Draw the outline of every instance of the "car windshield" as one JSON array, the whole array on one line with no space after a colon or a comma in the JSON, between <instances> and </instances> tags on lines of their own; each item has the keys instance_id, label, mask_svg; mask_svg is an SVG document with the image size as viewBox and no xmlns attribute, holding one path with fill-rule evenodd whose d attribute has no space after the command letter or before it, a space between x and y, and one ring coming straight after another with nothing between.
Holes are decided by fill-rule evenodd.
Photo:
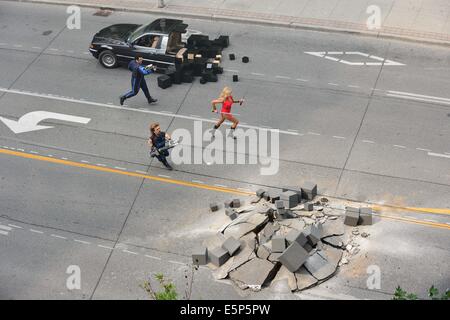
<instances>
[{"instance_id":1,"label":"car windshield","mask_svg":"<svg viewBox=\"0 0 450 320\"><path fill-rule=\"evenodd\" d=\"M149 25L142 25L139 27L134 31L132 33L128 38L128 42L131 43L132 43L139 37L143 34L145 33L146 27Z\"/></svg>"}]
</instances>

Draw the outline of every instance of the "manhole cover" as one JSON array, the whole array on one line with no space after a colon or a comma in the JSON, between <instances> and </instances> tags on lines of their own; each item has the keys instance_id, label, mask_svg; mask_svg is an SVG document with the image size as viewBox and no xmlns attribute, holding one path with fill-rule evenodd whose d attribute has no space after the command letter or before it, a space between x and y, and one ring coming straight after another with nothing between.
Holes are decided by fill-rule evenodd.
<instances>
[{"instance_id":1,"label":"manhole cover","mask_svg":"<svg viewBox=\"0 0 450 320\"><path fill-rule=\"evenodd\" d=\"M92 15L97 16L101 16L106 17L112 14L113 12L113 11L109 9L104 9L102 8L98 10Z\"/></svg>"}]
</instances>

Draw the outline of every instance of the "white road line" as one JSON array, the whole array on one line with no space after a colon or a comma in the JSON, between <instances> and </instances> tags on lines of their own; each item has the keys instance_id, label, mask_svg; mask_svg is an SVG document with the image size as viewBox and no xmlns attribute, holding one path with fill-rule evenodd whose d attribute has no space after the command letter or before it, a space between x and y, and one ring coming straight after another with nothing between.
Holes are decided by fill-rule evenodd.
<instances>
[{"instance_id":1,"label":"white road line","mask_svg":"<svg viewBox=\"0 0 450 320\"><path fill-rule=\"evenodd\" d=\"M166 112L162 112L147 110L141 110L133 108L114 106L116 105L109 105L105 103L100 103L78 99L65 98L33 93L25 93L21 91L12 89L0 88L0 91L9 93L39 97L47 99L63 101L81 104L96 106L119 110L123 112L124 111L138 112L142 113L158 115L167 116L175 118L185 119L190 120L200 120L204 122L214 123L218 120L211 120L203 118L197 118L184 115L176 114L167 114ZM298 135L297 133L291 132L285 130L275 129L271 130L277 130L280 134L294 135ZM253 125L241 125L241 127L247 128L258 129L262 129L262 127Z\"/></svg>"},{"instance_id":2,"label":"white road line","mask_svg":"<svg viewBox=\"0 0 450 320\"><path fill-rule=\"evenodd\" d=\"M399 148L406 149L406 146L400 145L392 145L395 147Z\"/></svg>"},{"instance_id":3,"label":"white road line","mask_svg":"<svg viewBox=\"0 0 450 320\"><path fill-rule=\"evenodd\" d=\"M341 61L340 60L340 59L328 56L326 56L323 58L337 62Z\"/></svg>"},{"instance_id":4,"label":"white road line","mask_svg":"<svg viewBox=\"0 0 450 320\"><path fill-rule=\"evenodd\" d=\"M106 165L104 164L98 163L95 165L102 167L106 167Z\"/></svg>"},{"instance_id":5,"label":"white road line","mask_svg":"<svg viewBox=\"0 0 450 320\"><path fill-rule=\"evenodd\" d=\"M197 118L201 118L201 117L197 115L192 115L192 114L189 116Z\"/></svg>"},{"instance_id":6,"label":"white road line","mask_svg":"<svg viewBox=\"0 0 450 320\"><path fill-rule=\"evenodd\" d=\"M147 174L149 173L147 172L142 171L138 170L135 170L135 172L142 174L148 175Z\"/></svg>"},{"instance_id":7,"label":"white road line","mask_svg":"<svg viewBox=\"0 0 450 320\"><path fill-rule=\"evenodd\" d=\"M430 156L438 157L449 158L450 160L450 155L441 154L437 153L428 152L429 157Z\"/></svg>"},{"instance_id":8,"label":"white road line","mask_svg":"<svg viewBox=\"0 0 450 320\"><path fill-rule=\"evenodd\" d=\"M107 249L111 250L115 250L111 247L110 247L102 245L97 245L98 247Z\"/></svg>"},{"instance_id":9,"label":"white road line","mask_svg":"<svg viewBox=\"0 0 450 320\"><path fill-rule=\"evenodd\" d=\"M448 98L437 97L437 96L424 95L412 93L397 91L389 91L391 90L387 91L392 94L399 95L414 97L417 97L431 99L440 100L448 102L450 102L450 99Z\"/></svg>"},{"instance_id":10,"label":"white road line","mask_svg":"<svg viewBox=\"0 0 450 320\"><path fill-rule=\"evenodd\" d=\"M86 241L75 239L74 240L74 241L80 243L88 245L92 244L91 243Z\"/></svg>"},{"instance_id":11,"label":"white road line","mask_svg":"<svg viewBox=\"0 0 450 320\"><path fill-rule=\"evenodd\" d=\"M333 136L333 138L341 139L345 139L345 137L339 136Z\"/></svg>"},{"instance_id":12,"label":"white road line","mask_svg":"<svg viewBox=\"0 0 450 320\"><path fill-rule=\"evenodd\" d=\"M85 160L81 160L82 163L87 163L87 164L91 162Z\"/></svg>"},{"instance_id":13,"label":"white road line","mask_svg":"<svg viewBox=\"0 0 450 320\"><path fill-rule=\"evenodd\" d=\"M422 219L425 221L429 222L438 223L438 221L430 219Z\"/></svg>"},{"instance_id":14,"label":"white road line","mask_svg":"<svg viewBox=\"0 0 450 320\"><path fill-rule=\"evenodd\" d=\"M325 53L328 54L339 55L346 54L344 52L336 51L330 51Z\"/></svg>"},{"instance_id":15,"label":"white road line","mask_svg":"<svg viewBox=\"0 0 450 320\"><path fill-rule=\"evenodd\" d=\"M30 153L35 154L40 154L38 152L34 151L30 151Z\"/></svg>"},{"instance_id":16,"label":"white road line","mask_svg":"<svg viewBox=\"0 0 450 320\"><path fill-rule=\"evenodd\" d=\"M126 171L128 170L126 168L118 167L113 167L116 169Z\"/></svg>"},{"instance_id":17,"label":"white road line","mask_svg":"<svg viewBox=\"0 0 450 320\"><path fill-rule=\"evenodd\" d=\"M59 49L53 48L48 49L51 51L59 51Z\"/></svg>"},{"instance_id":18,"label":"white road line","mask_svg":"<svg viewBox=\"0 0 450 320\"><path fill-rule=\"evenodd\" d=\"M416 150L425 151L425 152L429 152L432 150L428 149L420 148L416 148Z\"/></svg>"},{"instance_id":19,"label":"white road line","mask_svg":"<svg viewBox=\"0 0 450 320\"><path fill-rule=\"evenodd\" d=\"M68 160L68 158L63 157L60 159L64 160Z\"/></svg>"},{"instance_id":20,"label":"white road line","mask_svg":"<svg viewBox=\"0 0 450 320\"><path fill-rule=\"evenodd\" d=\"M12 46L16 47L20 48L24 46L21 45L18 45L16 44Z\"/></svg>"},{"instance_id":21,"label":"white road line","mask_svg":"<svg viewBox=\"0 0 450 320\"><path fill-rule=\"evenodd\" d=\"M9 233L10 232L2 231L0 229L0 234L3 235L7 236Z\"/></svg>"},{"instance_id":22,"label":"white road line","mask_svg":"<svg viewBox=\"0 0 450 320\"><path fill-rule=\"evenodd\" d=\"M163 175L162 174L158 174L159 177L167 178L171 178L171 176Z\"/></svg>"},{"instance_id":23,"label":"white road line","mask_svg":"<svg viewBox=\"0 0 450 320\"><path fill-rule=\"evenodd\" d=\"M43 234L45 232L41 231L32 229L29 229L30 232L39 233L39 234Z\"/></svg>"},{"instance_id":24,"label":"white road line","mask_svg":"<svg viewBox=\"0 0 450 320\"><path fill-rule=\"evenodd\" d=\"M277 75L276 74L275 78L282 79L292 79L290 77Z\"/></svg>"},{"instance_id":25,"label":"white road line","mask_svg":"<svg viewBox=\"0 0 450 320\"><path fill-rule=\"evenodd\" d=\"M448 102L440 100L429 99L403 95L391 94L388 93L387 96L392 97L400 98L403 99L421 101L426 102L439 103L443 104L450 105L450 101Z\"/></svg>"},{"instance_id":26,"label":"white road line","mask_svg":"<svg viewBox=\"0 0 450 320\"><path fill-rule=\"evenodd\" d=\"M49 154L49 155L46 156L50 157L55 157L53 155Z\"/></svg>"},{"instance_id":27,"label":"white road line","mask_svg":"<svg viewBox=\"0 0 450 320\"><path fill-rule=\"evenodd\" d=\"M224 69L224 71L230 72L234 72L238 73L239 71L238 70L230 69Z\"/></svg>"},{"instance_id":28,"label":"white road line","mask_svg":"<svg viewBox=\"0 0 450 320\"><path fill-rule=\"evenodd\" d=\"M306 82L310 81L305 79L300 78L295 79L298 81Z\"/></svg>"},{"instance_id":29,"label":"white road line","mask_svg":"<svg viewBox=\"0 0 450 320\"><path fill-rule=\"evenodd\" d=\"M193 183L204 184L204 182L197 180L192 180Z\"/></svg>"},{"instance_id":30,"label":"white road line","mask_svg":"<svg viewBox=\"0 0 450 320\"><path fill-rule=\"evenodd\" d=\"M5 146L2 147L5 149L9 149L9 147Z\"/></svg>"},{"instance_id":31,"label":"white road line","mask_svg":"<svg viewBox=\"0 0 450 320\"><path fill-rule=\"evenodd\" d=\"M63 239L67 239L68 238L59 235L51 234L50 236L57 238Z\"/></svg>"},{"instance_id":32,"label":"white road line","mask_svg":"<svg viewBox=\"0 0 450 320\"><path fill-rule=\"evenodd\" d=\"M227 186L219 184L214 184L214 186L225 188L229 188Z\"/></svg>"},{"instance_id":33,"label":"white road line","mask_svg":"<svg viewBox=\"0 0 450 320\"><path fill-rule=\"evenodd\" d=\"M8 149L15 150L17 150L15 148L11 147Z\"/></svg>"},{"instance_id":34,"label":"white road line","mask_svg":"<svg viewBox=\"0 0 450 320\"><path fill-rule=\"evenodd\" d=\"M253 72L250 74L258 76L265 76L265 75L261 73L257 73Z\"/></svg>"},{"instance_id":35,"label":"white road line","mask_svg":"<svg viewBox=\"0 0 450 320\"><path fill-rule=\"evenodd\" d=\"M360 88L360 86L354 85L348 85L348 87L353 88Z\"/></svg>"},{"instance_id":36,"label":"white road line","mask_svg":"<svg viewBox=\"0 0 450 320\"><path fill-rule=\"evenodd\" d=\"M335 86L339 86L339 84L333 83L328 83L328 85Z\"/></svg>"},{"instance_id":37,"label":"white road line","mask_svg":"<svg viewBox=\"0 0 450 320\"><path fill-rule=\"evenodd\" d=\"M17 150L23 152L26 150L18 148Z\"/></svg>"},{"instance_id":38,"label":"white road line","mask_svg":"<svg viewBox=\"0 0 450 320\"><path fill-rule=\"evenodd\" d=\"M293 132L298 132L298 130L292 129L288 129L288 131Z\"/></svg>"},{"instance_id":39,"label":"white road line","mask_svg":"<svg viewBox=\"0 0 450 320\"><path fill-rule=\"evenodd\" d=\"M308 132L308 134L313 135L317 135L318 136L322 134L312 132Z\"/></svg>"},{"instance_id":40,"label":"white road line","mask_svg":"<svg viewBox=\"0 0 450 320\"><path fill-rule=\"evenodd\" d=\"M7 231L11 231L12 229L12 228L7 226L1 225L0 224L0 229L6 230Z\"/></svg>"},{"instance_id":41,"label":"white road line","mask_svg":"<svg viewBox=\"0 0 450 320\"><path fill-rule=\"evenodd\" d=\"M163 260L161 258L148 255L146 255L144 256L152 259L161 260Z\"/></svg>"},{"instance_id":42,"label":"white road line","mask_svg":"<svg viewBox=\"0 0 450 320\"><path fill-rule=\"evenodd\" d=\"M450 225L450 223L445 223L448 225Z\"/></svg>"},{"instance_id":43,"label":"white road line","mask_svg":"<svg viewBox=\"0 0 450 320\"><path fill-rule=\"evenodd\" d=\"M16 225L10 224L8 224L8 226L10 226L14 228L22 229L24 228Z\"/></svg>"},{"instance_id":44,"label":"white road line","mask_svg":"<svg viewBox=\"0 0 450 320\"><path fill-rule=\"evenodd\" d=\"M134 252L126 250L121 250L125 253L134 254L134 255L138 255L138 253L136 252Z\"/></svg>"},{"instance_id":45,"label":"white road line","mask_svg":"<svg viewBox=\"0 0 450 320\"><path fill-rule=\"evenodd\" d=\"M178 261L169 260L168 262L170 263L182 265L187 265L185 263L177 262Z\"/></svg>"},{"instance_id":46,"label":"white road line","mask_svg":"<svg viewBox=\"0 0 450 320\"><path fill-rule=\"evenodd\" d=\"M158 111L162 113L172 114L174 113L170 111L160 110L162 111Z\"/></svg>"}]
</instances>

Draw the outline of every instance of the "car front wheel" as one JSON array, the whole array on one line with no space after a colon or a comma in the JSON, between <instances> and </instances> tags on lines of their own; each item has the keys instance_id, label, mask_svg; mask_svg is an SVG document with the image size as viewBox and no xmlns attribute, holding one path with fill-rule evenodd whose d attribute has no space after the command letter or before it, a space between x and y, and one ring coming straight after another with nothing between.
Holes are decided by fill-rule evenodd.
<instances>
[{"instance_id":1,"label":"car front wheel","mask_svg":"<svg viewBox=\"0 0 450 320\"><path fill-rule=\"evenodd\" d=\"M118 64L117 58L115 54L112 52L108 50L104 50L106 51L101 52L99 56L99 60L102 65L106 68L115 68Z\"/></svg>"}]
</instances>

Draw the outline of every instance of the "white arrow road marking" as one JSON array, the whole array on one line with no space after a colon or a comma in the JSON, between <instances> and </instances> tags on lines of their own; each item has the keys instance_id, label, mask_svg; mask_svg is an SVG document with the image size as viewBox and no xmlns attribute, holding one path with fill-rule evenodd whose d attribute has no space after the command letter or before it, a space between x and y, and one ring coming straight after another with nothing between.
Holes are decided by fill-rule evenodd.
<instances>
[{"instance_id":1,"label":"white arrow road marking","mask_svg":"<svg viewBox=\"0 0 450 320\"><path fill-rule=\"evenodd\" d=\"M8 128L16 134L27 132L40 130L45 129L54 128L51 126L46 126L38 125L39 122L46 119L53 119L79 123L86 124L92 119L89 118L81 117L58 113L49 112L45 111L34 111L26 114L21 117L18 121L12 120L2 117L0 119Z\"/></svg>"},{"instance_id":2,"label":"white arrow road marking","mask_svg":"<svg viewBox=\"0 0 450 320\"><path fill-rule=\"evenodd\" d=\"M428 155L431 156L439 157L448 158L450 159L450 155L436 153L430 152L428 152Z\"/></svg>"},{"instance_id":3,"label":"white arrow road marking","mask_svg":"<svg viewBox=\"0 0 450 320\"><path fill-rule=\"evenodd\" d=\"M387 96L400 98L405 99L421 101L437 103L440 103L450 105L450 99L446 98L417 94L405 92L395 91L388 91Z\"/></svg>"},{"instance_id":4,"label":"white arrow road marking","mask_svg":"<svg viewBox=\"0 0 450 320\"><path fill-rule=\"evenodd\" d=\"M404 64L372 55L360 52L354 51L345 52L333 51L327 52L304 52L304 53L315 56L323 58L348 65L357 66L379 66L383 65L388 66L404 66ZM353 62L342 59L336 58L331 56L333 55L352 56L361 56L366 58L375 60L380 62L367 62L363 61L357 62Z\"/></svg>"}]
</instances>

